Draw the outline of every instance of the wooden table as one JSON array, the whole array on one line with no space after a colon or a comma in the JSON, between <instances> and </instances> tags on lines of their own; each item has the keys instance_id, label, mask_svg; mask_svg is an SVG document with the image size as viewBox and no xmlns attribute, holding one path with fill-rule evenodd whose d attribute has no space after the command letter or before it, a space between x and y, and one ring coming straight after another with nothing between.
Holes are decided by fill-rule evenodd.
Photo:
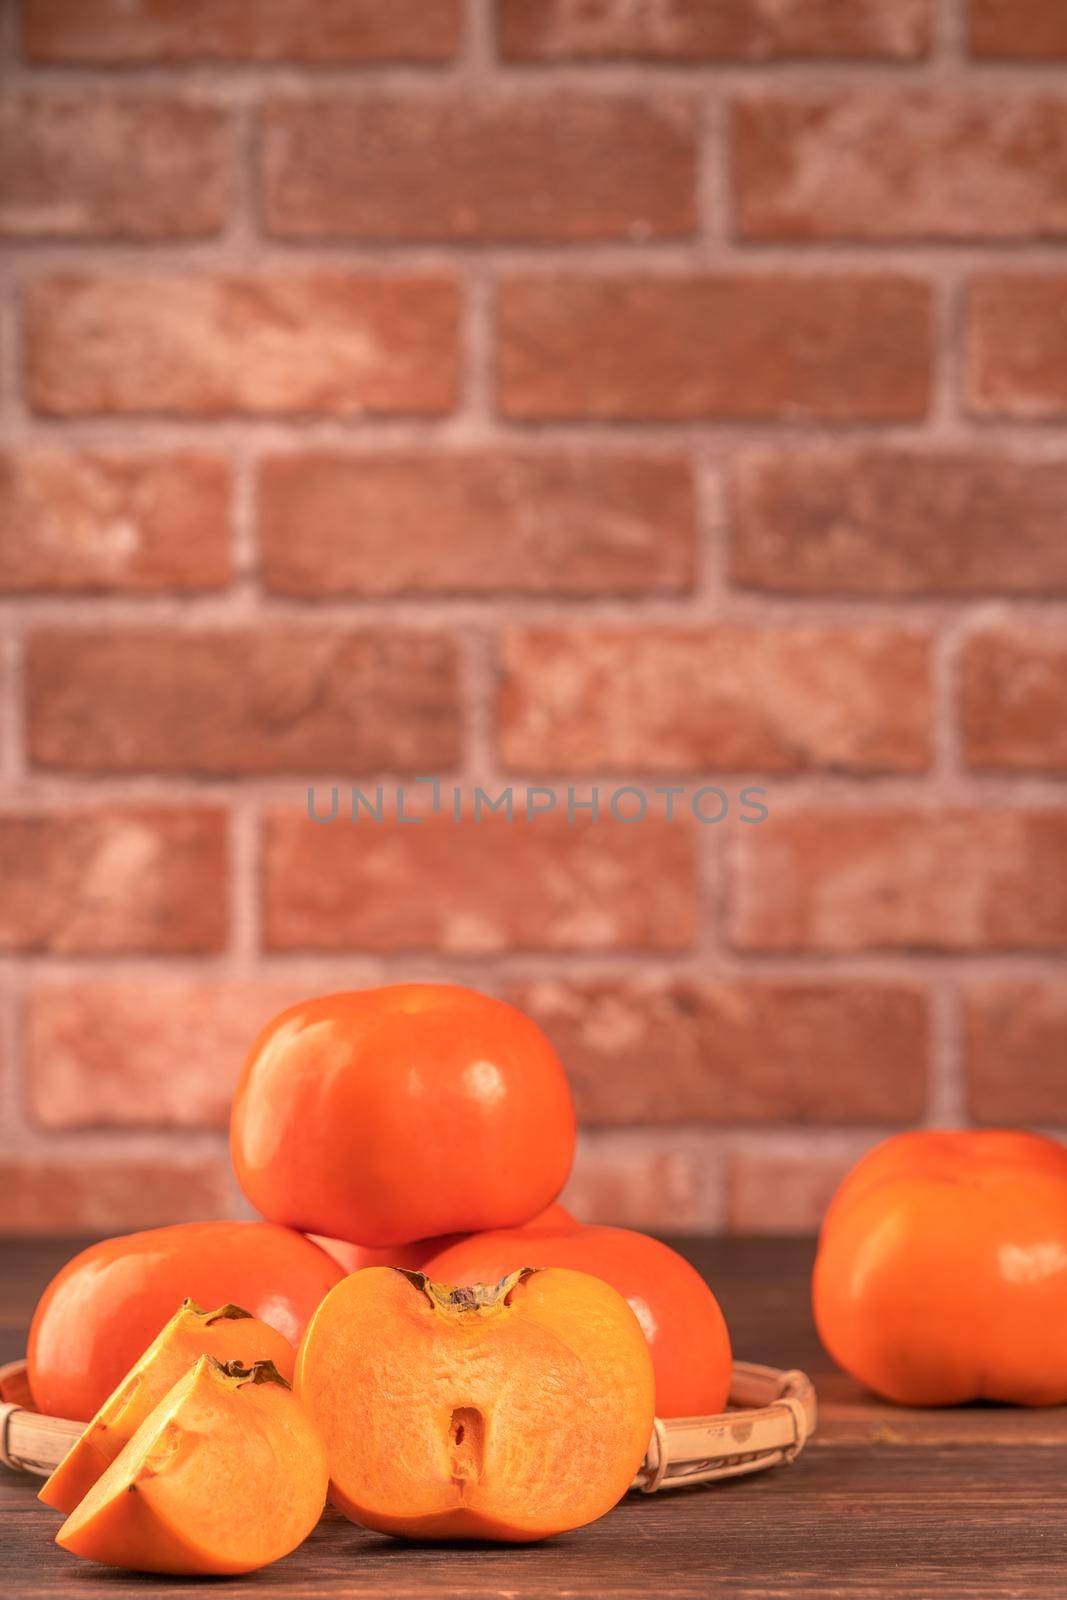
<instances>
[{"instance_id":1,"label":"wooden table","mask_svg":"<svg viewBox=\"0 0 1067 1600\"><path fill-rule=\"evenodd\" d=\"M674 1596L785 1596L1024 1597L1067 1596L1067 1412L1026 1412L988 1406L922 1414L880 1405L830 1368L811 1326L807 1289L813 1247L803 1240L688 1240L679 1244L712 1283L727 1315L739 1357L773 1365L803 1367L815 1380L822 1408L818 1436L795 1465L734 1482L649 1497L633 1495L601 1522L538 1546L412 1545L362 1531L331 1512L300 1551L254 1577L209 1584L212 1598L270 1588L277 1596L351 1595L452 1600L462 1596L624 1596L651 1600ZM34 1481L0 1469L0 1595L124 1596L148 1586L204 1597L204 1583L119 1573L75 1561L52 1543L57 1516L36 1502ZM37 1294L78 1241L0 1242L0 1362L23 1353L26 1325Z\"/></svg>"}]
</instances>

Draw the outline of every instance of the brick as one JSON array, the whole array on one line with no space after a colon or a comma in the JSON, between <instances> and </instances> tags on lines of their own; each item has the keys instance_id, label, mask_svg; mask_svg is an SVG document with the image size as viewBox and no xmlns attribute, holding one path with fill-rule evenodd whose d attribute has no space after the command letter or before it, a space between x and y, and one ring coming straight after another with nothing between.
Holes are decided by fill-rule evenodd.
<instances>
[{"instance_id":1,"label":"brick","mask_svg":"<svg viewBox=\"0 0 1067 1600\"><path fill-rule=\"evenodd\" d=\"M193 238L217 233L223 224L227 203L228 132L223 110L178 100L108 95L33 92L10 94L0 104L0 236L12 238L139 239Z\"/></svg>"},{"instance_id":2,"label":"brick","mask_svg":"<svg viewBox=\"0 0 1067 1600\"><path fill-rule=\"evenodd\" d=\"M261 552L266 585L274 591L302 596L516 592L577 595L677 592L692 586L697 536L695 495L690 466L683 456L569 450L543 453L491 450L458 453L346 455L321 451L273 456L262 464L258 491Z\"/></svg>"},{"instance_id":3,"label":"brick","mask_svg":"<svg viewBox=\"0 0 1067 1600\"><path fill-rule=\"evenodd\" d=\"M969 1113L978 1122L996 1125L1036 1124L1062 1127L1067 1121L1064 1072L1067 1065L1067 987L1062 980L1023 980L973 982L964 991L964 1029Z\"/></svg>"},{"instance_id":4,"label":"brick","mask_svg":"<svg viewBox=\"0 0 1067 1600\"><path fill-rule=\"evenodd\" d=\"M633 1131L612 1130L597 1134L580 1133L574 1167L560 1200L582 1223L629 1227L669 1235L718 1231L721 1210L717 1164L703 1143L673 1129L670 1135L643 1136Z\"/></svg>"},{"instance_id":5,"label":"brick","mask_svg":"<svg viewBox=\"0 0 1067 1600\"><path fill-rule=\"evenodd\" d=\"M452 821L450 792L445 790L441 814L422 812L407 789L404 813L423 816L419 824L399 823L387 808L380 824L365 816L352 825L344 805L333 824L315 824L305 812L273 811L267 822L264 867L265 940L269 950L437 950L463 954L485 954L505 950L685 949L694 941L699 915L695 843L690 825L651 818L632 826L580 816L568 824L565 809L526 820L518 792L513 822L500 813L474 822L470 797L461 823Z\"/></svg>"},{"instance_id":6,"label":"brick","mask_svg":"<svg viewBox=\"0 0 1067 1600\"><path fill-rule=\"evenodd\" d=\"M699 417L839 420L920 418L925 412L929 386L930 302L928 287L916 280L871 274L826 276L516 277L502 284L498 294L498 400L505 416L533 420L559 418L679 420Z\"/></svg>"},{"instance_id":7,"label":"brick","mask_svg":"<svg viewBox=\"0 0 1067 1600\"><path fill-rule=\"evenodd\" d=\"M533 771L718 770L792 772L816 769L923 771L928 764L931 715L928 637L896 626L769 626L723 622L696 628L546 627L514 628L504 633L498 705L499 746L509 768Z\"/></svg>"},{"instance_id":8,"label":"brick","mask_svg":"<svg viewBox=\"0 0 1067 1600\"><path fill-rule=\"evenodd\" d=\"M965 759L972 768L1067 773L1067 629L1041 629L1022 622L978 629L966 641L960 666L960 707Z\"/></svg>"},{"instance_id":9,"label":"brick","mask_svg":"<svg viewBox=\"0 0 1067 1600\"><path fill-rule=\"evenodd\" d=\"M191 591L221 588L230 578L229 525L230 471L224 458L207 452L186 451L146 455L117 451L74 451L34 448L0 450L0 498L7 509L0 529L0 592L112 592Z\"/></svg>"},{"instance_id":10,"label":"brick","mask_svg":"<svg viewBox=\"0 0 1067 1600\"><path fill-rule=\"evenodd\" d=\"M567 1066L580 1122L587 1125L818 1123L908 1123L923 1116L928 1065L928 1023L925 996L916 985L745 980L596 978L534 981L511 988L504 996L534 1017L547 1032Z\"/></svg>"},{"instance_id":11,"label":"brick","mask_svg":"<svg viewBox=\"0 0 1067 1600\"><path fill-rule=\"evenodd\" d=\"M110 1153L87 1157L83 1151L54 1156L44 1153L0 1160L0 1233L25 1236L65 1233L101 1236L185 1221L208 1220L225 1214L232 1200L225 1160L221 1150L217 1157L185 1158L176 1153L132 1160Z\"/></svg>"},{"instance_id":12,"label":"brick","mask_svg":"<svg viewBox=\"0 0 1067 1600\"><path fill-rule=\"evenodd\" d=\"M1035 59L1067 59L1067 12L1060 0L970 0L970 47L972 55L979 57Z\"/></svg>"},{"instance_id":13,"label":"brick","mask_svg":"<svg viewBox=\"0 0 1067 1600\"><path fill-rule=\"evenodd\" d=\"M807 1235L817 1233L832 1197L856 1158L812 1153L806 1155L738 1154L730 1160L727 1177L727 1220L730 1233L744 1234Z\"/></svg>"},{"instance_id":14,"label":"brick","mask_svg":"<svg viewBox=\"0 0 1067 1600\"><path fill-rule=\"evenodd\" d=\"M498 28L502 55L507 59L550 61L572 59L640 59L670 61L731 60L749 61L821 58L915 60L929 54L932 33L931 0L761 0L647 0L638 6L627 0L498 0Z\"/></svg>"},{"instance_id":15,"label":"brick","mask_svg":"<svg viewBox=\"0 0 1067 1600\"><path fill-rule=\"evenodd\" d=\"M966 400L972 412L1037 421L1067 418L1067 275L991 274L974 279L969 290L966 336Z\"/></svg>"},{"instance_id":16,"label":"brick","mask_svg":"<svg viewBox=\"0 0 1067 1600\"><path fill-rule=\"evenodd\" d=\"M6 647L0 643L0 704L6 708L17 703L18 691L16 687L17 647L12 641L8 641ZM17 742L21 743L21 729L14 726L15 718L7 714L0 717L0 770L10 772L15 763L14 757Z\"/></svg>"},{"instance_id":17,"label":"brick","mask_svg":"<svg viewBox=\"0 0 1067 1600\"><path fill-rule=\"evenodd\" d=\"M191 772L217 775L292 772L434 771L452 766L459 756L460 722L457 657L453 642L444 635L391 628L338 631L260 630L199 633L129 630L108 632L42 631L30 637L27 666L30 756L36 765L72 770Z\"/></svg>"},{"instance_id":18,"label":"brick","mask_svg":"<svg viewBox=\"0 0 1067 1600\"><path fill-rule=\"evenodd\" d=\"M927 811L903 810L802 812L773 815L765 827L744 830L739 842L729 919L732 944L743 949L840 951L895 948L934 952L1063 948L1067 943L1067 810L1010 809Z\"/></svg>"},{"instance_id":19,"label":"brick","mask_svg":"<svg viewBox=\"0 0 1067 1600\"><path fill-rule=\"evenodd\" d=\"M106 65L197 62L202 60L317 63L434 62L450 59L458 49L460 27L459 0L337 0L309 7L306 0L26 0L24 11L24 47L31 60Z\"/></svg>"},{"instance_id":20,"label":"brick","mask_svg":"<svg viewBox=\"0 0 1067 1600\"><path fill-rule=\"evenodd\" d=\"M31 992L26 1006L27 1098L35 1122L50 1129L137 1126L226 1128L236 1076L255 1037L273 1016L302 997L299 985L262 982L197 980L45 982Z\"/></svg>"},{"instance_id":21,"label":"brick","mask_svg":"<svg viewBox=\"0 0 1067 1600\"><path fill-rule=\"evenodd\" d=\"M0 950L34 953L205 952L222 949L227 933L227 855L225 814L214 807L124 806L0 816Z\"/></svg>"},{"instance_id":22,"label":"brick","mask_svg":"<svg viewBox=\"0 0 1067 1600\"><path fill-rule=\"evenodd\" d=\"M1063 238L1067 230L1067 99L1044 95L1006 96L1001 92L874 91L866 90L798 98L768 95L740 101L734 112L734 180L741 235L763 240L934 240Z\"/></svg>"},{"instance_id":23,"label":"brick","mask_svg":"<svg viewBox=\"0 0 1067 1600\"><path fill-rule=\"evenodd\" d=\"M328 414L341 416L442 413L453 407L457 391L459 294L453 279L439 275L374 275L324 270L192 277L63 275L37 280L27 291L27 383L32 406L51 415L166 413L195 416Z\"/></svg>"},{"instance_id":24,"label":"brick","mask_svg":"<svg viewBox=\"0 0 1067 1600\"><path fill-rule=\"evenodd\" d=\"M1063 537L1063 508L1067 501L1067 461L1044 461L992 452L944 452L852 447L801 450L749 449L736 460L732 475L732 578L743 587L800 594L943 595L1067 593L1067 542Z\"/></svg>"},{"instance_id":25,"label":"brick","mask_svg":"<svg viewBox=\"0 0 1067 1600\"><path fill-rule=\"evenodd\" d=\"M683 237L695 227L695 119L691 98L560 92L479 95L450 92L270 101L263 112L262 174L265 224L270 233L291 237L468 242L566 242Z\"/></svg>"}]
</instances>

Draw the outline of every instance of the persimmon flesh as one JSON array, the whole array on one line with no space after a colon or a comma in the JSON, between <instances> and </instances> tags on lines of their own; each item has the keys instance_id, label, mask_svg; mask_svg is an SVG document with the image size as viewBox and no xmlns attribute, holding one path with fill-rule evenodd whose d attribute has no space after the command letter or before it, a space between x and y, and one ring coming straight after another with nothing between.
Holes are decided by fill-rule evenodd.
<instances>
[{"instance_id":1,"label":"persimmon flesh","mask_svg":"<svg viewBox=\"0 0 1067 1600\"><path fill-rule=\"evenodd\" d=\"M383 1533L420 1538L474 1538L523 1543L587 1524L607 1512L625 1493L648 1448L654 1416L654 1378L647 1344L627 1303L602 1280L564 1269L520 1270L496 1286L454 1289L401 1269L369 1268L350 1275L328 1295L311 1321L298 1353L295 1385L321 1431L329 1458L333 1501L352 1520Z\"/></svg>"},{"instance_id":2,"label":"persimmon flesh","mask_svg":"<svg viewBox=\"0 0 1067 1600\"><path fill-rule=\"evenodd\" d=\"M188 1296L206 1307L233 1301L280 1332L295 1347L315 1306L343 1274L340 1265L300 1233L264 1222L212 1221L157 1228L101 1241L80 1252L55 1275L39 1300L31 1323L27 1353L28 1374L35 1405L42 1413L88 1422Z\"/></svg>"},{"instance_id":3,"label":"persimmon flesh","mask_svg":"<svg viewBox=\"0 0 1067 1600\"><path fill-rule=\"evenodd\" d=\"M382 1247L484 1228L522 1226L557 1198L569 1173L575 1146L574 1110L565 1074L551 1043L535 1023L512 1005L455 984L409 983L319 997L293 1007L276 1017L254 1043L237 1085L231 1120L231 1151L235 1173L248 1200L263 1216L306 1232L369 1247Z\"/></svg>"},{"instance_id":4,"label":"persimmon flesh","mask_svg":"<svg viewBox=\"0 0 1067 1600\"><path fill-rule=\"evenodd\" d=\"M268 1359L286 1381L292 1378L295 1352L283 1335L238 1307L229 1304L207 1313L188 1298L106 1401L38 1493L40 1500L65 1513L72 1512L158 1403L203 1355L247 1366Z\"/></svg>"},{"instance_id":5,"label":"persimmon flesh","mask_svg":"<svg viewBox=\"0 0 1067 1600\"><path fill-rule=\"evenodd\" d=\"M329 1483L324 1447L306 1411L270 1362L223 1365L205 1355L170 1389L59 1530L56 1542L73 1554L111 1566L176 1575L223 1575L253 1571L289 1553L308 1536L321 1515Z\"/></svg>"},{"instance_id":6,"label":"persimmon flesh","mask_svg":"<svg viewBox=\"0 0 1067 1600\"><path fill-rule=\"evenodd\" d=\"M713 1292L688 1261L660 1240L633 1230L588 1225L565 1233L544 1233L533 1239L514 1229L474 1234L426 1261L422 1268L433 1278L460 1285L496 1281L519 1266L567 1267L603 1278L629 1301L651 1348L656 1379L656 1413L662 1417L684 1417L720 1413L726 1408L732 1365L730 1338L724 1318Z\"/></svg>"}]
</instances>

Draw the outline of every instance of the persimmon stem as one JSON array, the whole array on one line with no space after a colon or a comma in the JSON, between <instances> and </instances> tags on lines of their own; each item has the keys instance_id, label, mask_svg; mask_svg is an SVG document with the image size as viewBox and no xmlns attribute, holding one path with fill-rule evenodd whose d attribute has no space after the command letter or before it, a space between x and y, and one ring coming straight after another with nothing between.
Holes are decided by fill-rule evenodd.
<instances>
[{"instance_id":1,"label":"persimmon stem","mask_svg":"<svg viewBox=\"0 0 1067 1600\"><path fill-rule=\"evenodd\" d=\"M259 1360L246 1367L238 1359L223 1363L212 1357L207 1357L211 1365L228 1378L240 1384L249 1383L255 1384L276 1383L287 1389L292 1387L271 1360Z\"/></svg>"},{"instance_id":2,"label":"persimmon stem","mask_svg":"<svg viewBox=\"0 0 1067 1600\"><path fill-rule=\"evenodd\" d=\"M504 1308L508 1304L510 1295L517 1285L538 1269L530 1267L524 1267L512 1272L495 1284L462 1285L456 1286L431 1281L425 1273L402 1268L392 1268L405 1277L438 1310L453 1315L471 1312L485 1313Z\"/></svg>"}]
</instances>

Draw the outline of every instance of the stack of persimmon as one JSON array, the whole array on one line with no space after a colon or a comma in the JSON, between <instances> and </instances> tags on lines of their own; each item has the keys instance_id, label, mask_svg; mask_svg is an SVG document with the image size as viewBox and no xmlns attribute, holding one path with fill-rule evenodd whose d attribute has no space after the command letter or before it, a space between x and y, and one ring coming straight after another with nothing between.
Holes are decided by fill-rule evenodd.
<instances>
[{"instance_id":1,"label":"stack of persimmon","mask_svg":"<svg viewBox=\"0 0 1067 1600\"><path fill-rule=\"evenodd\" d=\"M527 1016L503 1002L451 985L411 984L315 999L280 1014L255 1041L237 1085L230 1131L236 1177L264 1221L207 1223L152 1230L92 1247L64 1267L40 1300L29 1336L28 1379L38 1408L89 1424L41 1494L68 1517L57 1539L74 1553L117 1565L175 1573L245 1572L287 1553L313 1528L327 1493L352 1520L393 1535L533 1540L579 1526L609 1511L631 1483L649 1443L654 1415L699 1415L725 1407L732 1358L725 1324L713 1294L686 1261L658 1241L630 1230L581 1226L557 1201L573 1161L576 1122L564 1069L547 1038Z\"/></svg>"}]
</instances>

